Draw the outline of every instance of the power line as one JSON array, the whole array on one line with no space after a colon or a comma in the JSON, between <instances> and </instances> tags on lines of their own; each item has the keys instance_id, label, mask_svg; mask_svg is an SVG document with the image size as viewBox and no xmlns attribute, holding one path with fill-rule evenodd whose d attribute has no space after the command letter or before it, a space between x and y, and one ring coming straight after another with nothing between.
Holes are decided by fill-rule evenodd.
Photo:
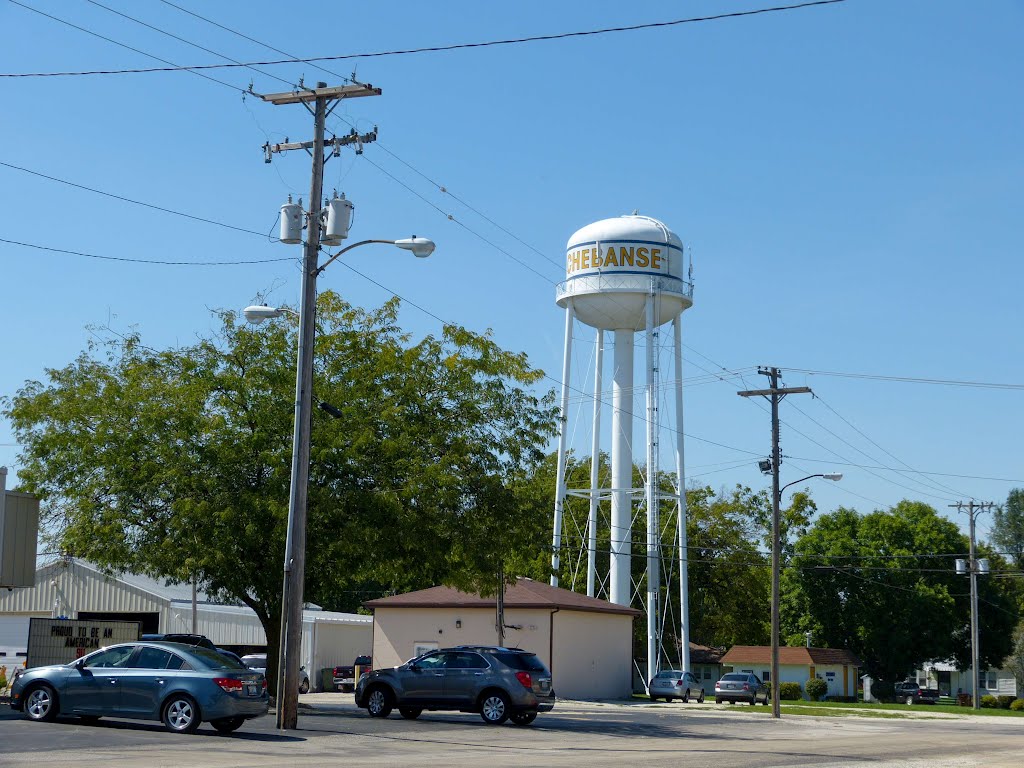
<instances>
[{"instance_id":1,"label":"power line","mask_svg":"<svg viewBox=\"0 0 1024 768\"><path fill-rule=\"evenodd\" d=\"M228 229L258 236L262 238L268 237L268 235L256 231L164 207L130 198L73 182L9 163L0 160L0 166L19 171L51 181L125 202L197 221L222 227Z\"/></svg>"},{"instance_id":2,"label":"power line","mask_svg":"<svg viewBox=\"0 0 1024 768\"><path fill-rule=\"evenodd\" d=\"M253 260L221 261L192 262L186 261L152 260L102 255L52 247L1 238L0 242L22 247L101 260L157 265L184 266L227 266L257 264L287 261L293 261L294 257L289 257Z\"/></svg>"},{"instance_id":3,"label":"power line","mask_svg":"<svg viewBox=\"0 0 1024 768\"><path fill-rule=\"evenodd\" d=\"M195 67L184 67L167 60L141 50L88 29L15 0L8 0L8 2L45 17L105 41L163 63L170 65L170 67L159 71L187 71L212 82L222 85L236 92L247 93L244 89L197 71ZM0 74L0 77L21 76Z\"/></svg>"},{"instance_id":4,"label":"power line","mask_svg":"<svg viewBox=\"0 0 1024 768\"><path fill-rule=\"evenodd\" d=\"M814 0L809 2L712 15L641 24L553 34L477 42L352 54L236 63L181 66L150 56L171 66L165 67L127 69L24 73L1 73L0 77L50 77L129 74L174 71L188 71L200 74L197 70L221 69L292 64L373 58L522 44L536 42L544 42L675 26L788 11L840 3L847 0ZM45 16L49 15L14 0L9 1Z\"/></svg>"},{"instance_id":5,"label":"power line","mask_svg":"<svg viewBox=\"0 0 1024 768\"><path fill-rule=\"evenodd\" d=\"M931 384L938 385L1008 390L1015 391L1024 390L1024 384L1000 383L972 381L883 375L825 371L806 369L787 368L789 372L826 376L894 382Z\"/></svg>"},{"instance_id":6,"label":"power line","mask_svg":"<svg viewBox=\"0 0 1024 768\"><path fill-rule=\"evenodd\" d=\"M299 87L294 82L282 78L276 75L257 69L253 66L247 65L232 58L174 34L98 2L98 0L84 0L91 4L137 24L208 53L218 56L236 65L243 66L257 73L279 81L291 87Z\"/></svg>"}]
</instances>

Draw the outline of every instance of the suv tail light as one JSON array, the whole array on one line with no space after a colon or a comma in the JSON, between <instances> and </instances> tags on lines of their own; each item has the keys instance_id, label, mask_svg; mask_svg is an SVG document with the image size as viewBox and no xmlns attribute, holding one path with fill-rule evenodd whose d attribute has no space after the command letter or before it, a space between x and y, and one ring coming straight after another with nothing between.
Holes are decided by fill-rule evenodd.
<instances>
[{"instance_id":1,"label":"suv tail light","mask_svg":"<svg viewBox=\"0 0 1024 768\"><path fill-rule=\"evenodd\" d=\"M214 683L226 692L241 692L243 688L243 683L241 680L232 678L214 678Z\"/></svg>"},{"instance_id":2,"label":"suv tail light","mask_svg":"<svg viewBox=\"0 0 1024 768\"><path fill-rule=\"evenodd\" d=\"M743 686L743 690L749 690L749 685L748 683L744 683Z\"/></svg>"},{"instance_id":3,"label":"suv tail light","mask_svg":"<svg viewBox=\"0 0 1024 768\"><path fill-rule=\"evenodd\" d=\"M532 690L532 678L529 672L523 671L516 671L515 676L520 683L526 688Z\"/></svg>"},{"instance_id":4,"label":"suv tail light","mask_svg":"<svg viewBox=\"0 0 1024 768\"><path fill-rule=\"evenodd\" d=\"M266 692L268 688L268 682L265 676L262 682L262 688L264 692Z\"/></svg>"},{"instance_id":5,"label":"suv tail light","mask_svg":"<svg viewBox=\"0 0 1024 768\"><path fill-rule=\"evenodd\" d=\"M683 679L679 678L681 679L676 680L676 686L682 686L683 684Z\"/></svg>"}]
</instances>

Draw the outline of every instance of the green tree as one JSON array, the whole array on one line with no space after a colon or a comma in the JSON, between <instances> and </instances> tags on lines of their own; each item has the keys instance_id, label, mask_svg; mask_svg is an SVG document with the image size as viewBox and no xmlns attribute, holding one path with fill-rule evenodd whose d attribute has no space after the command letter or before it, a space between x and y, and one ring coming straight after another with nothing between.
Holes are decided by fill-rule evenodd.
<instances>
[{"instance_id":1,"label":"green tree","mask_svg":"<svg viewBox=\"0 0 1024 768\"><path fill-rule=\"evenodd\" d=\"M955 524L921 502L902 501L891 509L863 515L846 508L821 517L796 544L794 559L786 574L783 608L784 630L796 637L810 629L817 643L830 647L846 647L859 655L871 675L884 680L898 680L925 661L953 659L962 666L969 662L969 603L966 579L956 576L951 560L967 551L968 543ZM1010 631L1017 618L1014 603L1015 586L979 578L980 598L989 609L981 611L985 641L981 646L982 666L997 666L1007 654Z\"/></svg>"},{"instance_id":2,"label":"green tree","mask_svg":"<svg viewBox=\"0 0 1024 768\"><path fill-rule=\"evenodd\" d=\"M59 546L114 571L134 571L178 581L196 580L208 590L253 608L267 633L270 660L276 659L291 454L295 358L295 324L275 323L256 329L221 311L219 332L187 348L159 351L145 347L137 336L94 344L67 367L47 371L47 382L29 382L3 406L22 446L23 486L45 499L46 523ZM338 406L343 417L331 420L317 410L313 423L308 510L306 600L349 611L371 596L439 584L493 592L499 561L536 548L533 513L522 514L520 489L543 456L541 448L554 430L553 396L538 399L528 391L543 376L521 355L502 351L489 337L451 326L415 342L396 325L397 301L370 312L354 308L329 291L318 297L315 398Z\"/></svg>"},{"instance_id":3,"label":"green tree","mask_svg":"<svg viewBox=\"0 0 1024 768\"><path fill-rule=\"evenodd\" d=\"M1013 557L1016 568L1024 570L1024 489L1012 489L1009 494L1005 506L996 509L993 516L993 524L991 534L992 542L1001 549Z\"/></svg>"}]
</instances>

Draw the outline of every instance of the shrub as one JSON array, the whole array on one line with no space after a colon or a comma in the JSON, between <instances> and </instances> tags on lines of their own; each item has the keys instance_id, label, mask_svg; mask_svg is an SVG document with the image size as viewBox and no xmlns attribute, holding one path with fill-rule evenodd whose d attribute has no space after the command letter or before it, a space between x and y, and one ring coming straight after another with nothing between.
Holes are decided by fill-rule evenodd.
<instances>
[{"instance_id":1,"label":"shrub","mask_svg":"<svg viewBox=\"0 0 1024 768\"><path fill-rule=\"evenodd\" d=\"M1024 699L1015 699L1010 705L1010 710L1015 711L1020 711L1024 710Z\"/></svg>"},{"instance_id":2,"label":"shrub","mask_svg":"<svg viewBox=\"0 0 1024 768\"><path fill-rule=\"evenodd\" d=\"M997 698L992 695L983 695L980 700L980 708L997 708L998 704Z\"/></svg>"},{"instance_id":3,"label":"shrub","mask_svg":"<svg viewBox=\"0 0 1024 768\"><path fill-rule=\"evenodd\" d=\"M831 702L845 703L858 703L859 700L857 696L845 696L836 695L828 697Z\"/></svg>"},{"instance_id":4,"label":"shrub","mask_svg":"<svg viewBox=\"0 0 1024 768\"><path fill-rule=\"evenodd\" d=\"M805 690L812 701L820 701L822 697L824 697L827 692L827 684L822 680L818 678L813 678L808 680L805 686Z\"/></svg>"},{"instance_id":5,"label":"shrub","mask_svg":"<svg viewBox=\"0 0 1024 768\"><path fill-rule=\"evenodd\" d=\"M800 700L802 697L802 690L800 684L795 682L781 682L779 688L779 694L780 700Z\"/></svg>"},{"instance_id":6,"label":"shrub","mask_svg":"<svg viewBox=\"0 0 1024 768\"><path fill-rule=\"evenodd\" d=\"M997 695L997 704L998 708L1003 709L1009 709L1016 697L1011 695Z\"/></svg>"},{"instance_id":7,"label":"shrub","mask_svg":"<svg viewBox=\"0 0 1024 768\"><path fill-rule=\"evenodd\" d=\"M895 691L893 683L879 680L872 682L871 689L871 693L874 698L883 702L892 702L895 698Z\"/></svg>"}]
</instances>

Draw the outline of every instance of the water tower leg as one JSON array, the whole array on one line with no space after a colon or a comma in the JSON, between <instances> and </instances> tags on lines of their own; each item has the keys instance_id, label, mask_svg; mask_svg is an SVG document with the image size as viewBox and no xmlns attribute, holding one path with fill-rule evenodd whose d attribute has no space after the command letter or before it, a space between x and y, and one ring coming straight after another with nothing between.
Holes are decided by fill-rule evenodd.
<instances>
[{"instance_id":1,"label":"water tower leg","mask_svg":"<svg viewBox=\"0 0 1024 768\"><path fill-rule=\"evenodd\" d=\"M632 406L634 371L634 332L630 329L615 330L612 411L611 479L612 488L610 537L611 541L610 580L610 602L626 606L631 604L631 536L632 510Z\"/></svg>"},{"instance_id":2,"label":"water tower leg","mask_svg":"<svg viewBox=\"0 0 1024 768\"><path fill-rule=\"evenodd\" d=\"M599 498L600 436L600 423L602 400L602 377L604 334L603 329L598 329L596 340L594 399L592 425L592 440L590 486L590 501L588 521L588 551L587 596L595 597L596 577L596 559Z\"/></svg>"},{"instance_id":3,"label":"water tower leg","mask_svg":"<svg viewBox=\"0 0 1024 768\"><path fill-rule=\"evenodd\" d=\"M674 340L676 433L676 470L678 485L677 491L678 497L677 501L679 541L680 602L680 623L681 657L683 671L691 671L689 648L688 556L687 519L684 452L683 385L681 318L677 315L673 320Z\"/></svg>"},{"instance_id":4,"label":"water tower leg","mask_svg":"<svg viewBox=\"0 0 1024 768\"><path fill-rule=\"evenodd\" d=\"M564 343L564 353L562 379L558 445L557 450L556 491L554 510L552 552L550 585L555 587L559 586L560 552L564 501L566 494L565 480L566 442L572 337L574 309L571 301L567 304Z\"/></svg>"},{"instance_id":5,"label":"water tower leg","mask_svg":"<svg viewBox=\"0 0 1024 768\"><path fill-rule=\"evenodd\" d=\"M647 445L646 466L647 558L646 589L647 593L647 654L648 680L653 679L658 670L660 653L659 608L661 554L658 488L657 483L659 464L658 440L659 436L658 423L657 361L658 331L655 322L655 306L656 296L652 294L646 300L646 427Z\"/></svg>"}]
</instances>

